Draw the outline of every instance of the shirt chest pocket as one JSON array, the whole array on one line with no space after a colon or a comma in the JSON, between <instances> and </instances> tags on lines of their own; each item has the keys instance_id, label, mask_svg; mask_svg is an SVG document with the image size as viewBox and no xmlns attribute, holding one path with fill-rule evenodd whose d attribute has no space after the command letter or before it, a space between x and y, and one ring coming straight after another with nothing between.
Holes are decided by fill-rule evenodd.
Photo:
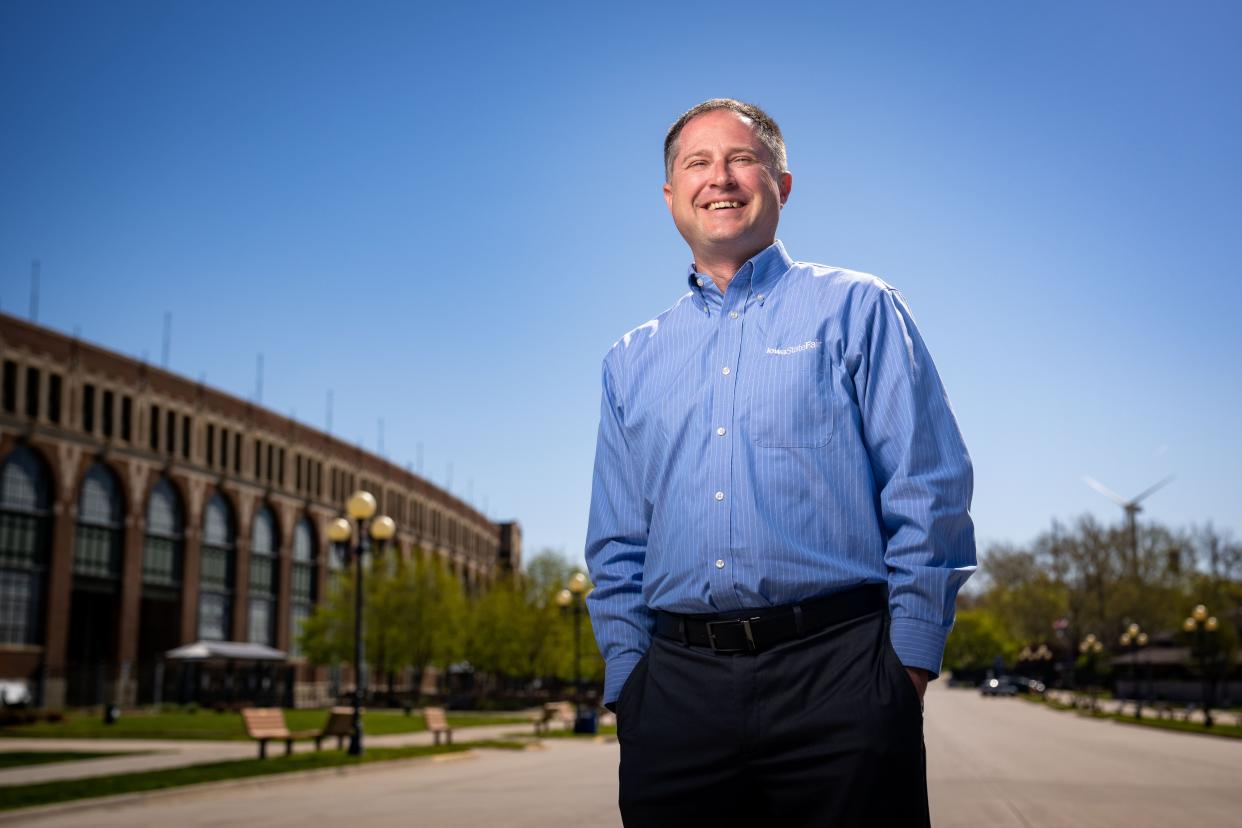
<instances>
[{"instance_id":1,"label":"shirt chest pocket","mask_svg":"<svg viewBox=\"0 0 1242 828\"><path fill-rule=\"evenodd\" d=\"M825 446L830 442L833 426L833 413L831 385L833 367L818 349L788 355L766 354L761 356L749 396L750 429L753 440L758 446L773 448L816 448Z\"/></svg>"}]
</instances>

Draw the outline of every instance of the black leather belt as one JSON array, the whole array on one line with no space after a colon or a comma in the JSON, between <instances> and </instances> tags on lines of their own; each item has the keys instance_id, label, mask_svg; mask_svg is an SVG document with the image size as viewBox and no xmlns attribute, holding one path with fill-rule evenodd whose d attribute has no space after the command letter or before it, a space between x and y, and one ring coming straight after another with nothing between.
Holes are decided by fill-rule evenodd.
<instances>
[{"instance_id":1,"label":"black leather belt","mask_svg":"<svg viewBox=\"0 0 1242 828\"><path fill-rule=\"evenodd\" d=\"M706 647L720 653L759 652L784 642L804 637L829 627L887 608L887 586L883 584L869 584L796 604L725 614L682 615L661 611L655 613L655 635L694 646Z\"/></svg>"}]
</instances>

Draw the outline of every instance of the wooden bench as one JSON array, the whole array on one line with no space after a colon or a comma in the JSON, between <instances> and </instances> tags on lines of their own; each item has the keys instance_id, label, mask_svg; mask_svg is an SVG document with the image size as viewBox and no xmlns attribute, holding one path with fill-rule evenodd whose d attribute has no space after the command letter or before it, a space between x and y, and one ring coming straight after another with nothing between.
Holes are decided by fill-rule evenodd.
<instances>
[{"instance_id":1,"label":"wooden bench","mask_svg":"<svg viewBox=\"0 0 1242 828\"><path fill-rule=\"evenodd\" d=\"M433 734L435 746L440 744L441 734L445 737L447 744L452 744L452 730L447 721L447 717L444 709L439 707L427 707L422 710L427 729Z\"/></svg>"},{"instance_id":2,"label":"wooden bench","mask_svg":"<svg viewBox=\"0 0 1242 828\"><path fill-rule=\"evenodd\" d=\"M349 707L334 707L330 710L329 717L322 731L315 737L316 750L320 749L322 739L334 735L337 739L337 748L341 750L344 746L344 739L352 735L353 731L353 710Z\"/></svg>"},{"instance_id":3,"label":"wooden bench","mask_svg":"<svg viewBox=\"0 0 1242 828\"><path fill-rule=\"evenodd\" d=\"M280 708L244 708L241 712L249 737L259 742L259 759L266 759L266 745L269 740L283 740L286 745L286 756L292 753L292 744L295 739L316 739L316 746L321 735L315 731L289 731L284 719L283 712Z\"/></svg>"},{"instance_id":4,"label":"wooden bench","mask_svg":"<svg viewBox=\"0 0 1242 828\"><path fill-rule=\"evenodd\" d=\"M541 716L534 721L534 726L536 734L548 731L552 723L559 722L565 730L572 729L576 718L576 712L573 704L567 701L545 702Z\"/></svg>"}]
</instances>

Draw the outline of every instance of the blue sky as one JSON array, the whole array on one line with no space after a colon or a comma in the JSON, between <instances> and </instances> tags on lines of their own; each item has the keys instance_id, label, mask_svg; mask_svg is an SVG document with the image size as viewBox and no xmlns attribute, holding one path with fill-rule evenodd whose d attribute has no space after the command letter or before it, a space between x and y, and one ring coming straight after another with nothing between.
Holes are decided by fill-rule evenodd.
<instances>
[{"instance_id":1,"label":"blue sky","mask_svg":"<svg viewBox=\"0 0 1242 828\"><path fill-rule=\"evenodd\" d=\"M1176 526L1207 522L1242 530L1240 468L1242 244L1242 13L1235 3L672 4L458 4L430 10L414 3L9 2L0 6L0 308L26 315L31 259L43 262L39 322L157 362L164 311L173 313L172 369L247 398L254 394L256 354L265 355L264 404L322 428L327 390L334 391L334 432L376 450L380 417L389 458L421 465L428 478L469 498L496 518L520 518L529 550L548 545L581 556L597 415L600 358L616 338L677 300L689 256L660 199L662 133L684 109L709 96L736 96L765 106L784 128L795 185L779 234L794 257L874 272L903 290L939 365L976 465L975 517L981 541L1026 541L1057 517L1120 518L1120 511L1081 482L1088 473L1128 496L1173 472L1177 482L1149 499L1145 515Z\"/></svg>"}]
</instances>

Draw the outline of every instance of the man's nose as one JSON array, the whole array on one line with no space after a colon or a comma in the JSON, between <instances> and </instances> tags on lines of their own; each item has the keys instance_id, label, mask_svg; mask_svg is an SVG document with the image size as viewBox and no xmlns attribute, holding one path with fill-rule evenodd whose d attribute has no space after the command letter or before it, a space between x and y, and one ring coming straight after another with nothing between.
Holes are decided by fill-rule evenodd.
<instances>
[{"instance_id":1,"label":"man's nose","mask_svg":"<svg viewBox=\"0 0 1242 828\"><path fill-rule=\"evenodd\" d=\"M713 163L712 174L712 183L720 187L731 187L735 183L730 166L723 158Z\"/></svg>"}]
</instances>

